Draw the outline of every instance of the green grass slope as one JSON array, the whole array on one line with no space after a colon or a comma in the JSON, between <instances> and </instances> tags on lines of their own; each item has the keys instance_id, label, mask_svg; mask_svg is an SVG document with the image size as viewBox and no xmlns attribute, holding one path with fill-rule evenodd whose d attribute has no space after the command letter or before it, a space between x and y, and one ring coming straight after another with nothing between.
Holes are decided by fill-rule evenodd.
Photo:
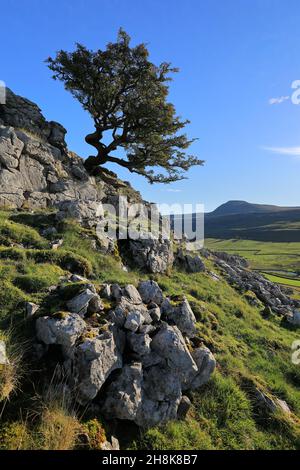
<instances>
[{"instance_id":1,"label":"green grass slope","mask_svg":"<svg viewBox=\"0 0 300 470\"><path fill-rule=\"evenodd\" d=\"M187 274L174 269L167 275L153 276L167 295L186 295L190 302L198 322L199 340L212 350L217 360L217 370L207 385L190 394L193 405L186 419L148 430L141 434L127 427L125 432L120 425L119 436L122 448L163 449L300 449L300 366L293 365L291 359L293 341L300 337L298 331L284 327L279 317L263 318L259 309L252 306L223 280L216 281L209 275L210 271L218 272L209 258L206 262L207 273ZM118 253L108 256L94 249L95 237L92 231L81 228L71 220L60 225L58 237L64 238L63 245L56 250L52 250L47 239L41 236L41 229L53 225L53 213L34 214L1 212L0 217L0 323L1 337L7 340L15 368L10 372L18 381L14 383L0 374L0 399L2 379L2 400L0 404L0 449L77 448L81 445L77 437L83 432L90 434L90 448L98 448L105 432L110 433L110 423L103 423L100 416L92 417L68 408L62 402L61 397L57 397L49 402L42 396L42 385L36 372L38 366L26 363L26 349L30 348L33 324L25 318L24 302L28 300L39 303L45 311L51 314L57 307L48 302L48 289L72 268L91 278L94 283L100 286L102 282L132 283L137 285L139 279L149 277L137 271L125 272L122 268ZM259 411L255 402L254 391L257 387L270 395L286 400L291 410L291 415Z\"/></svg>"},{"instance_id":2,"label":"green grass slope","mask_svg":"<svg viewBox=\"0 0 300 470\"><path fill-rule=\"evenodd\" d=\"M251 213L237 213L230 215L214 215L214 213L205 215L205 234L207 238L228 239L236 239L253 240L271 242L300 242L300 208L296 209Z\"/></svg>"}]
</instances>

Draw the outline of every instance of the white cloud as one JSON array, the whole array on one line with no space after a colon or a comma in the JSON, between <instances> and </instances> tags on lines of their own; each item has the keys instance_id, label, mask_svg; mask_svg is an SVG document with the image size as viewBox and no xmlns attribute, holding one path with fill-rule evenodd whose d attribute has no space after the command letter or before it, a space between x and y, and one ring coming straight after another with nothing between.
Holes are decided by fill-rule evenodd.
<instances>
[{"instance_id":1,"label":"white cloud","mask_svg":"<svg viewBox=\"0 0 300 470\"><path fill-rule=\"evenodd\" d=\"M169 192L178 193L184 191L181 189L177 189L168 188L164 189L164 191Z\"/></svg>"},{"instance_id":2,"label":"white cloud","mask_svg":"<svg viewBox=\"0 0 300 470\"><path fill-rule=\"evenodd\" d=\"M269 104L272 105L276 104L280 104L285 101L289 99L291 97L289 96L281 96L279 97L270 98L269 100Z\"/></svg>"},{"instance_id":3,"label":"white cloud","mask_svg":"<svg viewBox=\"0 0 300 470\"><path fill-rule=\"evenodd\" d=\"M300 147L262 147L263 149L271 152L274 153L282 155L294 156L295 157L300 157Z\"/></svg>"}]
</instances>

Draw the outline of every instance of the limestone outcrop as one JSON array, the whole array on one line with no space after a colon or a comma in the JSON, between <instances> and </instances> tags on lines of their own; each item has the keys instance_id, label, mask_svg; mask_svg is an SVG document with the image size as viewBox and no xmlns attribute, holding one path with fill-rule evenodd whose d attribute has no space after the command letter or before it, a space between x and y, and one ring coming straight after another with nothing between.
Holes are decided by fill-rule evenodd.
<instances>
[{"instance_id":1,"label":"limestone outcrop","mask_svg":"<svg viewBox=\"0 0 300 470\"><path fill-rule=\"evenodd\" d=\"M119 211L121 203L119 197L126 198L129 204L141 204L143 217L146 223L154 206L142 200L140 194L131 188L130 184L119 180L113 173L103 170L102 176L92 177L88 174L84 166L84 160L68 149L65 139L66 129L58 123L46 121L38 106L32 102L15 94L8 88L6 104L0 104L0 207L15 209L41 209L51 207L57 210L57 217L59 221L69 218L75 219L83 225L95 230L104 218L101 204L109 204ZM166 272L173 262L173 251L170 239L153 237L148 239L142 235L138 238L132 235L127 238L126 251L127 257L139 268L155 273ZM98 233L100 249L107 252L114 252L117 242L104 232ZM156 217L159 222L160 216L157 211Z\"/></svg>"},{"instance_id":2,"label":"limestone outcrop","mask_svg":"<svg viewBox=\"0 0 300 470\"><path fill-rule=\"evenodd\" d=\"M247 261L239 256L228 255L223 253L215 253L212 255L216 264L224 273L229 283L245 296L251 305L259 305L258 301L268 309L276 314L282 315L291 323L295 325L299 324L297 310L299 310L300 302L290 297L288 289L280 286L268 280L262 275L249 269ZM251 297L248 293L252 293Z\"/></svg>"},{"instance_id":3,"label":"limestone outcrop","mask_svg":"<svg viewBox=\"0 0 300 470\"><path fill-rule=\"evenodd\" d=\"M121 286L117 284L102 286L100 292L111 305L110 311L98 310L89 311L90 302L97 298L97 305L102 305L102 298L92 285L79 284L82 290L70 300L66 301L65 308L71 310L37 318L35 323L37 342L45 352L54 345L60 349L63 359L63 365L70 390L77 402L85 406L92 402L97 403L105 417L109 419L131 420L144 429L181 416L187 412L185 391L199 388L208 381L215 368L216 362L210 350L203 345L199 346L195 317L187 300L168 299L154 280L141 281L137 289L134 285Z\"/></svg>"}]
</instances>

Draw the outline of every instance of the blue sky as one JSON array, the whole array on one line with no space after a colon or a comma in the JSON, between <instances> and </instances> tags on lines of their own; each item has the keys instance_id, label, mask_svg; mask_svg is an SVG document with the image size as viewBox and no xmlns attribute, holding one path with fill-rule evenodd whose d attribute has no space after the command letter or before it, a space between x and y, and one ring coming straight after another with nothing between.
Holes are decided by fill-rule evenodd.
<instances>
[{"instance_id":1,"label":"blue sky","mask_svg":"<svg viewBox=\"0 0 300 470\"><path fill-rule=\"evenodd\" d=\"M175 104L179 114L192 121L188 129L189 136L200 138L192 147L192 152L206 161L205 166L192 168L188 174L189 179L169 185L150 185L141 177L134 176L122 169L111 166L122 178L130 181L141 192L145 199L156 202L204 203L207 211L230 199L243 199L251 202L290 205L300 205L300 105L293 104L290 98L293 92L291 85L294 80L300 79L300 0L55 0L5 0L0 6L1 20L0 37L1 45L0 78L14 91L38 103L47 119L61 122L68 130L67 141L70 148L84 157L94 152L84 141L84 137L92 128L91 120L61 84L52 80L50 72L43 61L59 49L72 50L75 42L80 42L91 48L103 48L108 41L115 40L120 25L131 35L133 43L147 42L153 62L169 61L181 70L175 77L170 89L170 98Z\"/></svg>"}]
</instances>

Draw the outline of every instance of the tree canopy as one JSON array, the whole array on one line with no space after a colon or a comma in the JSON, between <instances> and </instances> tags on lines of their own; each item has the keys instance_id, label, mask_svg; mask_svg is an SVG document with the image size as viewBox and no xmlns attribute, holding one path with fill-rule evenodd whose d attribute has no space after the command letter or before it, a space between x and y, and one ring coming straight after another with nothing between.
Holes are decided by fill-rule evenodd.
<instances>
[{"instance_id":1,"label":"tree canopy","mask_svg":"<svg viewBox=\"0 0 300 470\"><path fill-rule=\"evenodd\" d=\"M177 116L174 105L167 101L169 89L170 74L179 71L169 63L161 63L158 67L149 61L149 53L145 44L140 44L134 47L130 47L130 38L126 32L121 29L116 42L108 44L105 50L92 51L77 43L74 52L59 51L54 58L49 57L46 62L53 73L53 78L63 81L64 85L89 113L94 121L95 131L87 135L85 140L97 150L97 155L88 157L85 161L85 167L93 175L105 164L110 162L118 164L132 172L145 176L152 183L157 182L170 183L184 178L184 172L194 165L202 165L203 161L185 152L194 140L179 132L190 122Z\"/></svg>"}]
</instances>

